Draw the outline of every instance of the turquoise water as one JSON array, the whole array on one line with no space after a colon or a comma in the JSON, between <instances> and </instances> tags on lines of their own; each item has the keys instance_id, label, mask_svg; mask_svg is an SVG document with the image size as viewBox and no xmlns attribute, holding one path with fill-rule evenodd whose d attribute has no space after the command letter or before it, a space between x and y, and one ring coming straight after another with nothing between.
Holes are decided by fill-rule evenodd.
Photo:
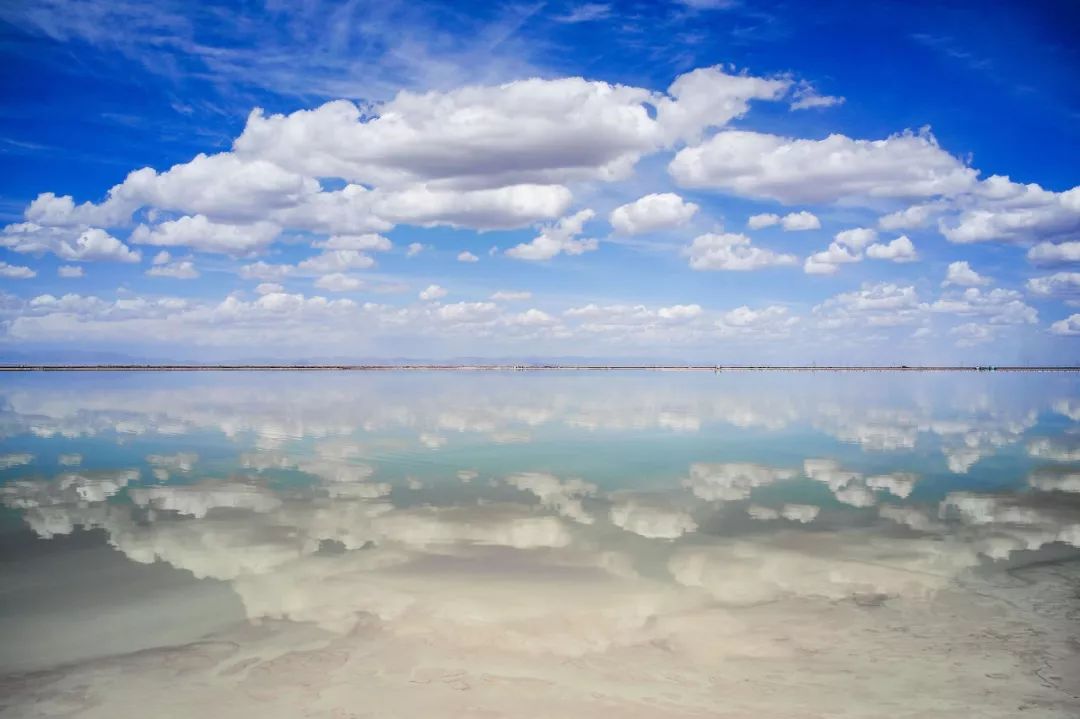
<instances>
[{"instance_id":1,"label":"turquoise water","mask_svg":"<svg viewBox=\"0 0 1080 719\"><path fill-rule=\"evenodd\" d=\"M928 374L488 373L389 372L8 375L0 392L0 667L4 713L20 716L136 716L140 701L169 697L159 716L1003 716L1077 716L1080 690L1076 615L1080 607L1080 386L1075 375Z\"/></svg>"}]
</instances>

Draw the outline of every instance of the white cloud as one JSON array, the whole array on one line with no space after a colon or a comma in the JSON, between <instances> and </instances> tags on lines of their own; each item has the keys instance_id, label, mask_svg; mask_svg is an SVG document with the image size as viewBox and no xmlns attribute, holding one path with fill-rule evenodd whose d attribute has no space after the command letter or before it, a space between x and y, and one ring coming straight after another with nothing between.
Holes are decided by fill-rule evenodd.
<instances>
[{"instance_id":1,"label":"white cloud","mask_svg":"<svg viewBox=\"0 0 1080 719\"><path fill-rule=\"evenodd\" d=\"M1067 318L1053 322L1050 327L1050 332L1056 335L1067 336L1080 336L1080 313L1071 315Z\"/></svg>"},{"instance_id":2,"label":"white cloud","mask_svg":"<svg viewBox=\"0 0 1080 719\"><path fill-rule=\"evenodd\" d=\"M424 245L418 242L414 242L409 244L407 249L406 256L411 258L421 253L424 249Z\"/></svg>"},{"instance_id":3,"label":"white cloud","mask_svg":"<svg viewBox=\"0 0 1080 719\"><path fill-rule=\"evenodd\" d=\"M790 105L790 110L820 109L839 105L845 103L845 98L838 96L822 95L808 82L802 81L793 89Z\"/></svg>"},{"instance_id":4,"label":"white cloud","mask_svg":"<svg viewBox=\"0 0 1080 719\"><path fill-rule=\"evenodd\" d=\"M749 229L756 230L779 224L781 220L780 215L773 213L765 213L753 215L748 219L747 225Z\"/></svg>"},{"instance_id":5,"label":"white cloud","mask_svg":"<svg viewBox=\"0 0 1080 719\"><path fill-rule=\"evenodd\" d=\"M102 229L94 228L85 229L75 228L44 227L31 222L7 225L0 233L0 247L5 247L15 252L39 255L49 252L66 261L113 261L131 263L140 262L141 253L131 249Z\"/></svg>"},{"instance_id":6,"label":"white cloud","mask_svg":"<svg viewBox=\"0 0 1080 719\"><path fill-rule=\"evenodd\" d=\"M371 257L356 250L325 250L320 254L299 262L296 269L317 274L327 274L338 273L356 269L366 269L372 267L375 263Z\"/></svg>"},{"instance_id":7,"label":"white cloud","mask_svg":"<svg viewBox=\"0 0 1080 719\"><path fill-rule=\"evenodd\" d=\"M744 305L723 313L715 323L722 336L743 336L761 339L777 338L787 336L798 322L799 318L789 314L788 308L776 304L758 309L753 309Z\"/></svg>"},{"instance_id":8,"label":"white cloud","mask_svg":"<svg viewBox=\"0 0 1080 719\"><path fill-rule=\"evenodd\" d=\"M1080 298L1080 272L1059 272L1051 275L1029 279L1026 285L1029 292L1036 295L1046 297L1055 297L1071 299Z\"/></svg>"},{"instance_id":9,"label":"white cloud","mask_svg":"<svg viewBox=\"0 0 1080 719\"><path fill-rule=\"evenodd\" d=\"M811 274L829 275L833 274L838 270L840 265L861 262L863 258L863 250L866 245L877 239L877 234L873 229L865 228L855 228L839 232L835 235L834 240L826 250L808 256L804 263L804 272Z\"/></svg>"},{"instance_id":10,"label":"white cloud","mask_svg":"<svg viewBox=\"0 0 1080 719\"><path fill-rule=\"evenodd\" d=\"M57 275L63 278L78 278L84 276L84 271L81 266L73 265L62 265L57 268Z\"/></svg>"},{"instance_id":11,"label":"white cloud","mask_svg":"<svg viewBox=\"0 0 1080 719\"><path fill-rule=\"evenodd\" d=\"M331 236L325 240L317 240L312 243L313 247L330 250L341 250L370 251L378 252L391 250L393 246L389 239L381 235L373 233L366 233L357 235L341 234Z\"/></svg>"},{"instance_id":12,"label":"white cloud","mask_svg":"<svg viewBox=\"0 0 1080 719\"><path fill-rule=\"evenodd\" d=\"M858 250L853 251L836 242L832 242L826 250L808 256L804 263L804 272L808 274L833 274L839 269L839 265L844 264L856 263L862 261L862 255Z\"/></svg>"},{"instance_id":13,"label":"white cloud","mask_svg":"<svg viewBox=\"0 0 1080 719\"><path fill-rule=\"evenodd\" d=\"M11 279L27 279L35 277L38 273L29 267L13 265L0 261L0 277Z\"/></svg>"},{"instance_id":14,"label":"white cloud","mask_svg":"<svg viewBox=\"0 0 1080 719\"><path fill-rule=\"evenodd\" d=\"M874 259L886 260L896 263L905 263L917 261L918 256L913 244L907 236L902 235L886 244L882 243L870 245L866 250L867 257Z\"/></svg>"},{"instance_id":15,"label":"white cloud","mask_svg":"<svg viewBox=\"0 0 1080 719\"><path fill-rule=\"evenodd\" d=\"M1080 241L1066 241L1059 243L1042 242L1031 248L1027 254L1028 261L1036 265L1059 265L1080 263Z\"/></svg>"},{"instance_id":16,"label":"white cloud","mask_svg":"<svg viewBox=\"0 0 1080 719\"><path fill-rule=\"evenodd\" d=\"M788 87L787 81L728 75L718 68L704 68L682 75L673 82L666 96L643 89L575 78L521 80L496 86L469 86L447 92L399 93L393 100L368 109L340 99L286 116L253 111L234 147L240 158L269 160L292 172L313 177L336 177L371 185L405 185L434 181L457 187L499 187L523 183L556 184L574 180L626 178L639 157L663 147L678 138L693 137L707 127L721 125L747 111L749 99L775 99ZM652 118L646 103L657 108Z\"/></svg>"},{"instance_id":17,"label":"white cloud","mask_svg":"<svg viewBox=\"0 0 1080 719\"><path fill-rule=\"evenodd\" d=\"M497 291L490 296L490 299L497 302L504 302L519 301L531 299L533 293L526 291L507 291Z\"/></svg>"},{"instance_id":18,"label":"white cloud","mask_svg":"<svg viewBox=\"0 0 1080 719\"><path fill-rule=\"evenodd\" d=\"M657 316L662 319L669 320L685 320L695 318L701 316L702 312L700 305L694 304L688 305L676 305L665 307L660 307L657 311Z\"/></svg>"},{"instance_id":19,"label":"white cloud","mask_svg":"<svg viewBox=\"0 0 1080 719\"><path fill-rule=\"evenodd\" d=\"M837 295L814 307L813 311L821 327L829 329L853 325L865 325L873 327L888 327L912 324L924 319L930 306L920 301L915 286L902 286L891 283L864 283L859 290Z\"/></svg>"},{"instance_id":20,"label":"white cloud","mask_svg":"<svg viewBox=\"0 0 1080 719\"><path fill-rule=\"evenodd\" d=\"M782 217L778 214L768 213L754 215L749 218L747 224L749 229L756 230L775 225L781 224L785 231L798 231L820 229L821 225L819 219L813 214L807 211L789 213Z\"/></svg>"},{"instance_id":21,"label":"white cloud","mask_svg":"<svg viewBox=\"0 0 1080 719\"><path fill-rule=\"evenodd\" d=\"M610 213L609 222L617 233L631 235L678 227L687 223L699 209L698 205L684 201L680 196L672 193L648 194L633 202L618 207Z\"/></svg>"},{"instance_id":22,"label":"white cloud","mask_svg":"<svg viewBox=\"0 0 1080 719\"><path fill-rule=\"evenodd\" d=\"M200 276L192 261L188 260L182 260L177 262L167 263L156 263L144 273L149 276L160 277L168 277L176 279L194 279Z\"/></svg>"},{"instance_id":23,"label":"white cloud","mask_svg":"<svg viewBox=\"0 0 1080 719\"><path fill-rule=\"evenodd\" d=\"M436 284L432 284L418 294L418 298L424 301L431 301L440 299L447 295L447 291L442 287Z\"/></svg>"},{"instance_id":24,"label":"white cloud","mask_svg":"<svg viewBox=\"0 0 1080 719\"><path fill-rule=\"evenodd\" d=\"M862 250L869 244L876 241L877 237L877 233L873 229L867 228L854 228L838 232L834 237L835 241L841 245L845 246L857 251Z\"/></svg>"},{"instance_id":25,"label":"white cloud","mask_svg":"<svg viewBox=\"0 0 1080 719\"><path fill-rule=\"evenodd\" d=\"M888 231L918 229L926 225L939 208L932 204L921 204L911 206L902 210L885 215L879 218L878 225L881 229Z\"/></svg>"},{"instance_id":26,"label":"white cloud","mask_svg":"<svg viewBox=\"0 0 1080 719\"><path fill-rule=\"evenodd\" d=\"M765 267L791 265L798 261L794 255L777 253L769 250L753 246L749 237L743 234L725 233L723 234L707 234L696 237L689 246L684 249L684 254L688 256L690 268L697 270L721 270L742 271L757 270Z\"/></svg>"},{"instance_id":27,"label":"white cloud","mask_svg":"<svg viewBox=\"0 0 1080 719\"><path fill-rule=\"evenodd\" d=\"M750 99L779 100L790 86L790 81L782 78L764 78L727 74L719 66L695 70L680 76L673 82L668 91L672 99L660 98L655 101L658 123L667 142L679 139L695 141L705 129L724 126L731 120L742 116L748 111Z\"/></svg>"},{"instance_id":28,"label":"white cloud","mask_svg":"<svg viewBox=\"0 0 1080 719\"><path fill-rule=\"evenodd\" d=\"M546 327L558 324L558 319L547 313L535 308L530 308L529 310L506 318L507 324L523 327Z\"/></svg>"},{"instance_id":29,"label":"white cloud","mask_svg":"<svg viewBox=\"0 0 1080 719\"><path fill-rule=\"evenodd\" d=\"M333 292L346 292L359 290L363 287L364 283L361 279L355 276L336 272L323 275L316 280L314 284L318 288L327 290Z\"/></svg>"},{"instance_id":30,"label":"white cloud","mask_svg":"<svg viewBox=\"0 0 1080 719\"><path fill-rule=\"evenodd\" d=\"M592 219L596 213L589 209L584 209L574 214L563 218L555 224L542 228L540 234L530 242L520 244L506 251L507 255L515 259L531 261L541 261L550 259L562 253L570 255L578 255L598 249L598 242L594 239L576 239L583 231L585 223Z\"/></svg>"},{"instance_id":31,"label":"white cloud","mask_svg":"<svg viewBox=\"0 0 1080 719\"><path fill-rule=\"evenodd\" d=\"M938 313L946 313L964 316L981 316L988 317L991 324L1033 324L1037 322L1037 313L1035 309L1025 304L1021 292L1000 288L985 292L972 286L959 294L944 296L930 306L931 310Z\"/></svg>"},{"instance_id":32,"label":"white cloud","mask_svg":"<svg viewBox=\"0 0 1080 719\"><path fill-rule=\"evenodd\" d=\"M248 279L255 279L269 281L273 281L280 280L292 274L294 270L294 266L281 264L270 264L263 261L258 261L254 263L242 266L240 270L241 277Z\"/></svg>"},{"instance_id":33,"label":"white cloud","mask_svg":"<svg viewBox=\"0 0 1080 719\"><path fill-rule=\"evenodd\" d=\"M281 284L269 282L264 282L256 286L255 291L258 294L263 295L267 294L280 293L284 292L284 288Z\"/></svg>"},{"instance_id":34,"label":"white cloud","mask_svg":"<svg viewBox=\"0 0 1080 719\"><path fill-rule=\"evenodd\" d=\"M435 312L436 317L443 322L454 324L469 324L488 321L494 318L498 312L498 307L492 302L459 302L458 303L442 305Z\"/></svg>"},{"instance_id":35,"label":"white cloud","mask_svg":"<svg viewBox=\"0 0 1080 719\"><path fill-rule=\"evenodd\" d=\"M943 287L951 285L963 287L983 286L991 282L990 278L981 275L971 268L967 261L957 261L949 264L945 280L941 283Z\"/></svg>"},{"instance_id":36,"label":"white cloud","mask_svg":"<svg viewBox=\"0 0 1080 719\"><path fill-rule=\"evenodd\" d=\"M807 211L801 211L796 213L790 213L783 217L781 221L782 226L785 231L803 231L807 230L820 229L821 224L818 218L813 214Z\"/></svg>"},{"instance_id":37,"label":"white cloud","mask_svg":"<svg viewBox=\"0 0 1080 719\"><path fill-rule=\"evenodd\" d=\"M15 340L66 341L125 342L135 335L149 343L190 343L201 346L251 346L252 342L309 346L314 342L334 341L343 335L349 318L356 319L357 305L349 300L328 300L322 297L305 297L299 294L269 293L249 302L232 295L215 304L172 297L146 298L138 297L107 301L95 297L70 294L59 298L49 295L35 297L19 316L10 321L8 335Z\"/></svg>"},{"instance_id":38,"label":"white cloud","mask_svg":"<svg viewBox=\"0 0 1080 719\"><path fill-rule=\"evenodd\" d=\"M424 185L393 191L376 190L373 208L378 215L392 221L429 227L440 225L481 230L512 229L560 216L571 205L572 195L566 187L557 185L519 184L505 187L461 190L457 189L434 188Z\"/></svg>"},{"instance_id":39,"label":"white cloud","mask_svg":"<svg viewBox=\"0 0 1080 719\"><path fill-rule=\"evenodd\" d=\"M1011 182L1009 178L995 175L982 182L976 187L971 200L975 205L964 211L956 219L943 219L939 221L939 230L950 242L965 243L992 241L1015 242L1029 242L1070 239L1080 226L1080 187L1060 193L1045 190L1036 184L1023 185Z\"/></svg>"},{"instance_id":40,"label":"white cloud","mask_svg":"<svg viewBox=\"0 0 1080 719\"><path fill-rule=\"evenodd\" d=\"M949 196L969 190L975 181L976 172L941 149L930 133L907 133L876 141L856 140L836 133L823 140L802 140L746 131L723 131L704 143L679 151L668 167L672 175L683 186L718 189L742 196L773 199L785 203L831 202L842 199L850 202L860 198Z\"/></svg>"},{"instance_id":41,"label":"white cloud","mask_svg":"<svg viewBox=\"0 0 1080 719\"><path fill-rule=\"evenodd\" d=\"M271 222L257 222L246 225L227 224L212 222L203 215L193 215L161 223L153 227L139 225L131 234L130 241L137 244L174 247L183 246L199 251L239 256L251 254L268 246L280 234L280 228Z\"/></svg>"},{"instance_id":42,"label":"white cloud","mask_svg":"<svg viewBox=\"0 0 1080 719\"><path fill-rule=\"evenodd\" d=\"M457 261L467 263L475 263L479 261L479 258L474 254L468 251L462 251L456 256Z\"/></svg>"}]
</instances>

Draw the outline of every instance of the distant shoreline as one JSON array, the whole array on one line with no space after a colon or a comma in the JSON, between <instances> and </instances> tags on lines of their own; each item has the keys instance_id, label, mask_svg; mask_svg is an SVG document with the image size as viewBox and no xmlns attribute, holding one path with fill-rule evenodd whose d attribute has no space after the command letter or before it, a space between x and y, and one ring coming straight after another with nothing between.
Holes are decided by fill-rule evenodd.
<instances>
[{"instance_id":1,"label":"distant shoreline","mask_svg":"<svg viewBox=\"0 0 1080 719\"><path fill-rule=\"evenodd\" d=\"M370 364L281 365L245 364L194 365L176 364L84 364L80 365L42 364L0 365L0 372L184 372L211 371L639 371L754 372L784 371L789 372L1080 372L1080 366L961 366L957 365L921 366L896 365L890 366L794 365L643 365L565 364L418 364L392 365Z\"/></svg>"}]
</instances>

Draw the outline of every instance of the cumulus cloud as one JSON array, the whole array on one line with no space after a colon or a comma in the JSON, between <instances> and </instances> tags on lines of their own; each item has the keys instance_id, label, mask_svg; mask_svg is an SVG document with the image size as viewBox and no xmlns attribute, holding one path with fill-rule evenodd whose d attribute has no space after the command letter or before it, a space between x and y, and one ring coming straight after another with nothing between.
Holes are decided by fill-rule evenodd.
<instances>
[{"instance_id":1,"label":"cumulus cloud","mask_svg":"<svg viewBox=\"0 0 1080 719\"><path fill-rule=\"evenodd\" d=\"M887 243L871 244L866 250L867 257L874 259L886 260L896 263L905 263L917 261L918 256L914 246L909 238L903 235Z\"/></svg>"},{"instance_id":2,"label":"cumulus cloud","mask_svg":"<svg viewBox=\"0 0 1080 719\"><path fill-rule=\"evenodd\" d=\"M63 278L78 278L84 276L84 271L81 266L73 265L62 265L57 268L57 275Z\"/></svg>"},{"instance_id":3,"label":"cumulus cloud","mask_svg":"<svg viewBox=\"0 0 1080 719\"><path fill-rule=\"evenodd\" d=\"M788 336L793 328L800 322L799 318L790 314L788 308L780 305L771 305L756 309L744 305L723 313L716 322L717 329L721 335L731 337L741 337L759 339L774 339Z\"/></svg>"},{"instance_id":4,"label":"cumulus cloud","mask_svg":"<svg viewBox=\"0 0 1080 719\"><path fill-rule=\"evenodd\" d=\"M130 248L104 230L97 228L89 228L45 227L29 221L6 226L0 233L0 246L18 253L39 255L50 252L62 260L82 262L95 261L111 261L133 263L141 261L141 253Z\"/></svg>"},{"instance_id":5,"label":"cumulus cloud","mask_svg":"<svg viewBox=\"0 0 1080 719\"><path fill-rule=\"evenodd\" d=\"M804 271L808 274L828 275L835 274L840 265L861 262L864 256L863 251L866 246L877 239L877 234L873 229L865 228L854 228L839 232L834 236L834 240L826 250L808 256L804 262Z\"/></svg>"},{"instance_id":6,"label":"cumulus cloud","mask_svg":"<svg viewBox=\"0 0 1080 719\"><path fill-rule=\"evenodd\" d=\"M1040 297L1049 297L1062 298L1075 301L1080 298L1080 272L1059 272L1051 275L1029 279L1026 285L1029 292Z\"/></svg>"},{"instance_id":7,"label":"cumulus cloud","mask_svg":"<svg viewBox=\"0 0 1080 719\"><path fill-rule=\"evenodd\" d=\"M550 259L562 253L570 255L578 255L598 249L598 241L594 239L576 239L584 230L584 225L596 215L588 208L574 214L563 218L555 224L543 228L538 236L528 243L522 243L506 251L507 255L516 259L530 261L541 261Z\"/></svg>"},{"instance_id":8,"label":"cumulus cloud","mask_svg":"<svg viewBox=\"0 0 1080 719\"><path fill-rule=\"evenodd\" d=\"M571 205L572 195L567 188L560 185L519 184L504 187L461 190L457 189L435 188L425 185L394 191L375 190L372 208L379 216L391 221L429 227L440 225L481 230L512 229L559 216Z\"/></svg>"},{"instance_id":9,"label":"cumulus cloud","mask_svg":"<svg viewBox=\"0 0 1080 719\"><path fill-rule=\"evenodd\" d=\"M837 295L814 307L813 311L821 326L828 329L858 324L876 327L887 327L912 324L925 318L930 306L921 301L914 286L903 286L892 283L864 283L859 290Z\"/></svg>"},{"instance_id":10,"label":"cumulus cloud","mask_svg":"<svg viewBox=\"0 0 1080 719\"><path fill-rule=\"evenodd\" d=\"M1080 263L1080 241L1066 241L1059 243L1042 242L1036 245L1027 252L1027 260L1033 264L1050 266Z\"/></svg>"},{"instance_id":11,"label":"cumulus cloud","mask_svg":"<svg viewBox=\"0 0 1080 719\"><path fill-rule=\"evenodd\" d=\"M406 254L408 258L414 257L421 253L424 249L424 245L422 243L414 242L408 245Z\"/></svg>"},{"instance_id":12,"label":"cumulus cloud","mask_svg":"<svg viewBox=\"0 0 1080 719\"><path fill-rule=\"evenodd\" d=\"M383 252L391 250L393 246L389 239L376 233L364 233L359 235L343 234L332 235L327 240L317 240L312 243L313 247L331 250L347 250L379 252Z\"/></svg>"},{"instance_id":13,"label":"cumulus cloud","mask_svg":"<svg viewBox=\"0 0 1080 719\"><path fill-rule=\"evenodd\" d=\"M364 281L355 276L342 273L329 273L318 278L314 284L317 288L324 289L333 292L346 292L358 290L364 286Z\"/></svg>"},{"instance_id":14,"label":"cumulus cloud","mask_svg":"<svg viewBox=\"0 0 1080 719\"><path fill-rule=\"evenodd\" d=\"M847 248L839 243L833 241L826 250L808 256L804 262L804 272L808 274L830 275L836 273L840 265L860 262L862 258L861 252Z\"/></svg>"},{"instance_id":15,"label":"cumulus cloud","mask_svg":"<svg viewBox=\"0 0 1080 719\"><path fill-rule=\"evenodd\" d=\"M669 193L647 195L613 210L608 220L617 233L631 235L678 227L688 222L699 209L698 205L684 200L678 195Z\"/></svg>"},{"instance_id":16,"label":"cumulus cloud","mask_svg":"<svg viewBox=\"0 0 1080 719\"><path fill-rule=\"evenodd\" d=\"M799 212L789 213L782 218L781 225L785 231L802 231L816 229L820 229L821 224L817 216L807 211L801 211Z\"/></svg>"},{"instance_id":17,"label":"cumulus cloud","mask_svg":"<svg viewBox=\"0 0 1080 719\"><path fill-rule=\"evenodd\" d=\"M527 291L512 291L502 290L494 293L490 296L490 300L498 302L506 302L527 300L532 297L532 293Z\"/></svg>"},{"instance_id":18,"label":"cumulus cloud","mask_svg":"<svg viewBox=\"0 0 1080 719\"><path fill-rule=\"evenodd\" d=\"M1024 303L1022 294L1017 291L998 288L987 292L971 286L959 294L945 296L933 303L930 308L933 312L954 314L962 316L986 316L991 324L1033 324L1037 322L1037 311Z\"/></svg>"},{"instance_id":19,"label":"cumulus cloud","mask_svg":"<svg viewBox=\"0 0 1080 719\"><path fill-rule=\"evenodd\" d=\"M950 196L970 190L978 173L939 147L934 137L927 132L899 134L877 141L857 140L836 133L823 140L794 139L747 131L723 131L701 144L680 150L668 167L672 175L682 186L716 189L747 197L772 199L789 204L888 197L907 198Z\"/></svg>"},{"instance_id":20,"label":"cumulus cloud","mask_svg":"<svg viewBox=\"0 0 1080 719\"><path fill-rule=\"evenodd\" d=\"M446 296L447 292L443 287L435 284L432 284L419 293L418 298L424 301L431 301L440 299Z\"/></svg>"},{"instance_id":21,"label":"cumulus cloud","mask_svg":"<svg viewBox=\"0 0 1080 719\"><path fill-rule=\"evenodd\" d=\"M212 222L203 215L195 215L161 223L155 226L139 225L131 234L130 241L137 244L173 247L189 247L195 250L237 256L246 255L266 247L279 235L281 229L271 222L256 222L246 225L240 225Z\"/></svg>"},{"instance_id":22,"label":"cumulus cloud","mask_svg":"<svg viewBox=\"0 0 1080 719\"><path fill-rule=\"evenodd\" d=\"M995 175L980 183L975 189L970 202L974 205L955 218L944 218L939 221L939 230L950 242L967 243L992 241L1013 242L1029 242L1063 240L1070 239L1080 227L1080 187L1060 193L1045 190L1037 184L1021 184L1012 182L1009 178Z\"/></svg>"},{"instance_id":23,"label":"cumulus cloud","mask_svg":"<svg viewBox=\"0 0 1080 719\"><path fill-rule=\"evenodd\" d=\"M157 262L155 259L153 266L144 273L149 276L160 277L168 277L176 279L194 279L199 277L200 275L193 262L189 260L181 260L174 262Z\"/></svg>"},{"instance_id":24,"label":"cumulus cloud","mask_svg":"<svg viewBox=\"0 0 1080 719\"><path fill-rule=\"evenodd\" d=\"M469 263L475 263L479 261L479 258L474 254L468 251L461 251L456 258L458 262Z\"/></svg>"},{"instance_id":25,"label":"cumulus cloud","mask_svg":"<svg viewBox=\"0 0 1080 719\"><path fill-rule=\"evenodd\" d=\"M793 265L798 261L794 255L780 253L753 246L748 236L736 233L724 233L722 234L706 234L696 237L689 246L684 249L684 254L689 257L689 264L692 269L704 270L750 271L773 266Z\"/></svg>"},{"instance_id":26,"label":"cumulus cloud","mask_svg":"<svg viewBox=\"0 0 1080 719\"><path fill-rule=\"evenodd\" d=\"M328 250L304 260L297 264L297 269L315 274L326 274L344 272L356 269L367 269L374 266L375 262L373 258L356 250Z\"/></svg>"},{"instance_id":27,"label":"cumulus cloud","mask_svg":"<svg viewBox=\"0 0 1080 719\"><path fill-rule=\"evenodd\" d=\"M780 215L773 213L764 213L750 216L747 222L748 229L756 230L779 224L781 220Z\"/></svg>"},{"instance_id":28,"label":"cumulus cloud","mask_svg":"<svg viewBox=\"0 0 1080 719\"><path fill-rule=\"evenodd\" d=\"M981 275L971 268L967 261L957 261L949 264L947 270L946 279L941 283L943 287L951 285L963 287L971 287L987 285L991 282L990 278Z\"/></svg>"},{"instance_id":29,"label":"cumulus cloud","mask_svg":"<svg viewBox=\"0 0 1080 719\"><path fill-rule=\"evenodd\" d=\"M894 230L909 230L921 228L927 225L930 220L941 208L934 204L919 204L879 217L878 226L883 230L889 231Z\"/></svg>"},{"instance_id":30,"label":"cumulus cloud","mask_svg":"<svg viewBox=\"0 0 1080 719\"><path fill-rule=\"evenodd\" d=\"M35 277L38 274L32 269L25 266L12 265L0 260L0 277L11 279L27 279Z\"/></svg>"},{"instance_id":31,"label":"cumulus cloud","mask_svg":"<svg viewBox=\"0 0 1080 719\"><path fill-rule=\"evenodd\" d=\"M1050 327L1050 333L1062 336L1080 336L1080 313L1070 315L1070 316L1064 319L1053 322Z\"/></svg>"},{"instance_id":32,"label":"cumulus cloud","mask_svg":"<svg viewBox=\"0 0 1080 719\"><path fill-rule=\"evenodd\" d=\"M783 217L773 213L758 214L750 217L747 223L748 228L754 230L780 224L785 231L800 231L816 229L820 229L821 225L819 219L813 214L807 211L789 213Z\"/></svg>"},{"instance_id":33,"label":"cumulus cloud","mask_svg":"<svg viewBox=\"0 0 1080 719\"><path fill-rule=\"evenodd\" d=\"M316 177L333 176L369 185L406 184L436 180L457 185L492 186L530 182L553 184L582 179L607 180L626 176L639 157L682 137L693 137L709 126L718 126L746 112L750 99L775 99L787 89L787 81L729 75L718 68L705 68L678 77L664 96L643 89L575 78L523 80L496 86L471 86L445 92L405 93L367 111L343 99L286 116L253 111L234 147L239 157L267 159L298 174ZM646 103L656 107L655 117L650 116Z\"/></svg>"}]
</instances>

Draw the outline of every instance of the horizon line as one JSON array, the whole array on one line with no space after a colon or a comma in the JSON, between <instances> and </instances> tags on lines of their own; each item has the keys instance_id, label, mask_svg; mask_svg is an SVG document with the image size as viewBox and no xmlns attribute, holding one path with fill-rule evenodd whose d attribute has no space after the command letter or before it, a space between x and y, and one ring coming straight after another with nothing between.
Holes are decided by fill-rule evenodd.
<instances>
[{"instance_id":1,"label":"horizon line","mask_svg":"<svg viewBox=\"0 0 1080 719\"><path fill-rule=\"evenodd\" d=\"M865 371L894 372L982 372L989 371L1012 372L1080 372L1080 365L813 365L781 365L759 364L742 365L702 364L569 364L553 363L443 364L439 363L421 364L291 364L233 364L31 364L0 364L0 372L36 372L119 371L147 372L160 371L427 371L689 371L736 372L759 371L832 372Z\"/></svg>"}]
</instances>

